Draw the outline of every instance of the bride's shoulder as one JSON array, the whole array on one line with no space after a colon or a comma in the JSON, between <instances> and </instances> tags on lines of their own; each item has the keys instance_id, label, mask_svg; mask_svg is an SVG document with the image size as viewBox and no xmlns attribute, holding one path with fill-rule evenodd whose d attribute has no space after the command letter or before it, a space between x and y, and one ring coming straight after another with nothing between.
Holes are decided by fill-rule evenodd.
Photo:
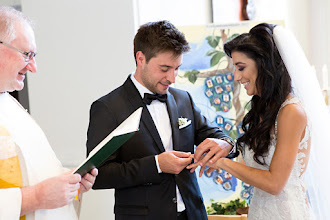
<instances>
[{"instance_id":1,"label":"bride's shoulder","mask_svg":"<svg viewBox=\"0 0 330 220\"><path fill-rule=\"evenodd\" d=\"M281 109L278 115L277 122L280 123L282 122L287 123L293 123L297 124L306 125L307 121L307 116L305 111L302 105L298 102L291 102L293 103L288 103L284 106Z\"/></svg>"}]
</instances>

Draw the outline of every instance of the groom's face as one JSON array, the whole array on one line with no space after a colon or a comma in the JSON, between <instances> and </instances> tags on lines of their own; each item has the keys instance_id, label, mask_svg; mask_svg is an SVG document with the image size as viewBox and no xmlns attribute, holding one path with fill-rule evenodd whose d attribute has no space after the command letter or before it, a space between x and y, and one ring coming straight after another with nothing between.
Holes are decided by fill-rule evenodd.
<instances>
[{"instance_id":1,"label":"groom's face","mask_svg":"<svg viewBox=\"0 0 330 220\"><path fill-rule=\"evenodd\" d=\"M138 73L137 79L139 82L152 92L161 94L165 94L172 83L175 83L175 78L178 74L178 70L182 63L182 55L176 56L171 52L161 52L147 62L143 54L144 59L141 63L141 71L139 75Z\"/></svg>"}]
</instances>

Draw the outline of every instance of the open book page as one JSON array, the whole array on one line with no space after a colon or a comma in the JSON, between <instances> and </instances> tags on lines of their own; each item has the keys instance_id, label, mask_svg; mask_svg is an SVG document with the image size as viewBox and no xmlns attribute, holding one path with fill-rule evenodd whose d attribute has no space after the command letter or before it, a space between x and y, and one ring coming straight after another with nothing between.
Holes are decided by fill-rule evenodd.
<instances>
[{"instance_id":1,"label":"open book page","mask_svg":"<svg viewBox=\"0 0 330 220\"><path fill-rule=\"evenodd\" d=\"M133 132L138 130L139 128L139 124L142 111L142 107L141 107L138 109L133 113L124 121L114 130L103 140L91 151L88 157L88 158L92 156L98 151L108 142L115 136L123 135L124 134Z\"/></svg>"},{"instance_id":2,"label":"open book page","mask_svg":"<svg viewBox=\"0 0 330 220\"><path fill-rule=\"evenodd\" d=\"M79 174L85 173L87 169L91 169L98 166L103 162L113 153L121 146L131 137L132 137L135 132L139 130L140 119L142 112L142 106L134 112L115 129L92 150L87 158L83 161L81 165L76 168L72 173L81 173Z\"/></svg>"}]
</instances>

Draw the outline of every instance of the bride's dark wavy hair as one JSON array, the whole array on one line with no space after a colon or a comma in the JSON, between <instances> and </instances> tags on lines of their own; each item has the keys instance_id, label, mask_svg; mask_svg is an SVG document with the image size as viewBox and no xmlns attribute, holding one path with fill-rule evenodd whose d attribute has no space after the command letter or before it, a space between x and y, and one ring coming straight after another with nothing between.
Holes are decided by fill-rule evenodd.
<instances>
[{"instance_id":1,"label":"bride's dark wavy hair","mask_svg":"<svg viewBox=\"0 0 330 220\"><path fill-rule=\"evenodd\" d=\"M251 100L251 108L244 118L242 124L242 128L245 132L237 141L238 147L241 152L244 150L243 143L249 146L249 149L254 151L254 160L258 163L264 165L271 139L271 132L273 131L277 115L281 105L292 90L291 83L291 79L283 61L281 58L272 36L274 25L264 23L254 26L249 32L240 35L224 45L225 54L232 58L231 53L235 51L244 53L248 57L256 62L258 73L256 81L256 88L259 95L254 95Z\"/></svg>"}]
</instances>

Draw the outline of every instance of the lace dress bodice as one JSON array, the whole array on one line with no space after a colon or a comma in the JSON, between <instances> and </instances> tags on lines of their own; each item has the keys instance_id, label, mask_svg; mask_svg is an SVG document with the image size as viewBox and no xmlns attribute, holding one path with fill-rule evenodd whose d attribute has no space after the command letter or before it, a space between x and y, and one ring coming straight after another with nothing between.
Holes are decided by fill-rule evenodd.
<instances>
[{"instance_id":1,"label":"lace dress bodice","mask_svg":"<svg viewBox=\"0 0 330 220\"><path fill-rule=\"evenodd\" d=\"M308 153L310 142L310 137L309 122L307 124L304 137L299 145L297 157L287 183L279 195L273 195L255 187L253 190L253 196L250 205L248 217L249 220L304 220L311 219L311 213L307 198L305 189L304 187L303 174L305 170L307 162L306 156ZM277 134L277 121L276 119L275 128L275 132L271 136L271 141L268 154L265 158L266 165L259 165L253 158L254 153L246 145L243 154L244 161L246 165L257 169L268 170L276 148ZM280 109L289 104L295 103L299 103L299 101L295 96L286 100L282 105Z\"/></svg>"}]
</instances>

